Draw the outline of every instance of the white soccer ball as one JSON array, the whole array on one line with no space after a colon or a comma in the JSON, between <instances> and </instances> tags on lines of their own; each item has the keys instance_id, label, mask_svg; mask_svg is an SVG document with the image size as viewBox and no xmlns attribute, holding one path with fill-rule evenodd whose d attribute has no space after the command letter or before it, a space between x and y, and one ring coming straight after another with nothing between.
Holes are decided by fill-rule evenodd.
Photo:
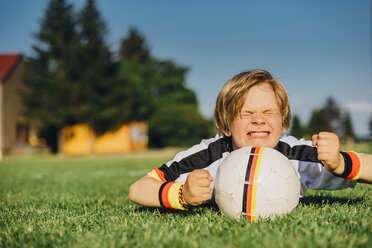
<instances>
[{"instance_id":1,"label":"white soccer ball","mask_svg":"<svg viewBox=\"0 0 372 248\"><path fill-rule=\"evenodd\" d=\"M249 221L254 221L260 218L270 218L291 212L298 204L300 193L300 182L298 177L288 158L276 150L265 147L244 147L230 153L224 160L219 167L216 178L214 191L216 202L222 214L238 219L242 216L246 217Z\"/></svg>"}]
</instances>

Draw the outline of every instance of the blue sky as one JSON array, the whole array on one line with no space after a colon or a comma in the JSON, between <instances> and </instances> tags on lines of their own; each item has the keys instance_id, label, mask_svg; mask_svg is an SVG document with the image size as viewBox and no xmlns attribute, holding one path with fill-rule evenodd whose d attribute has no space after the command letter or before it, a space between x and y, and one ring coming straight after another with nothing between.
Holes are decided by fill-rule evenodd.
<instances>
[{"instance_id":1,"label":"blue sky","mask_svg":"<svg viewBox=\"0 0 372 248\"><path fill-rule=\"evenodd\" d=\"M187 78L187 86L196 91L201 112L207 117L211 117L213 113L215 98L225 82L233 75L247 69L265 69L269 71L286 86L290 99L293 114L299 115L303 123L307 122L312 110L321 107L328 96L333 96L341 108L350 112L356 133L361 136L368 135L368 120L372 115L372 101L371 0L311 0L284 0L209 1L174 1L167 0L159 1L97 0L97 5L108 27L107 42L116 52L122 38L126 36L129 27L134 26L146 37L153 55L159 58L171 59L179 64L190 68ZM0 53L21 52L28 56L32 54L31 46L37 42L31 35L39 30L39 25L49 1L45 0L0 0ZM68 1L74 4L76 12L84 5L84 0Z\"/></svg>"}]
</instances>

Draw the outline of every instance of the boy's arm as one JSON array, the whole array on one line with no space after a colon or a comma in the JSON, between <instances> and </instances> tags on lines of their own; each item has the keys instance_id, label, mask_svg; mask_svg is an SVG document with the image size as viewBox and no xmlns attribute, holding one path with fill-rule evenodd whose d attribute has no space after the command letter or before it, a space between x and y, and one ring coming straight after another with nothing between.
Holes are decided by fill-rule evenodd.
<instances>
[{"instance_id":1,"label":"boy's arm","mask_svg":"<svg viewBox=\"0 0 372 248\"><path fill-rule=\"evenodd\" d=\"M143 206L152 207L160 207L159 196L158 197L160 187L164 182L155 179L147 175L138 180L130 186L129 194L129 198L131 201Z\"/></svg>"},{"instance_id":2,"label":"boy's arm","mask_svg":"<svg viewBox=\"0 0 372 248\"><path fill-rule=\"evenodd\" d=\"M317 146L318 159L323 162L324 167L329 171L334 173L338 175L342 174L345 168L344 158L340 153L340 144L338 136L336 134L328 132L321 132L318 134L313 135L312 140L313 146ZM372 183L372 155L360 155L362 166L361 173L357 182Z\"/></svg>"},{"instance_id":3,"label":"boy's arm","mask_svg":"<svg viewBox=\"0 0 372 248\"><path fill-rule=\"evenodd\" d=\"M206 170L193 170L188 176L184 185L183 190L183 199L186 204L190 206L195 206L199 205L208 200L211 199L211 193L210 184L213 180L208 171ZM161 186L164 182L158 180L146 175L135 182L131 186L129 192L129 199L134 202L140 205L150 207L160 207L161 205L159 201L159 190Z\"/></svg>"}]
</instances>

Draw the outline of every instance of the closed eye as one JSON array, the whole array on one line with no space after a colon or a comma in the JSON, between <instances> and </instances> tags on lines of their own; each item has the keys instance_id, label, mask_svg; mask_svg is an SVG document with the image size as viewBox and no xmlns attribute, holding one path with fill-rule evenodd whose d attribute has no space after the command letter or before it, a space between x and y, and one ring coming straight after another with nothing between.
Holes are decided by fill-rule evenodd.
<instances>
[{"instance_id":1,"label":"closed eye","mask_svg":"<svg viewBox=\"0 0 372 248\"><path fill-rule=\"evenodd\" d=\"M274 110L267 110L262 113L269 115L278 114L278 111Z\"/></svg>"},{"instance_id":2,"label":"closed eye","mask_svg":"<svg viewBox=\"0 0 372 248\"><path fill-rule=\"evenodd\" d=\"M242 117L247 117L253 114L253 112L249 111L245 111L240 114Z\"/></svg>"},{"instance_id":3,"label":"closed eye","mask_svg":"<svg viewBox=\"0 0 372 248\"><path fill-rule=\"evenodd\" d=\"M267 116L279 115L278 111L273 109L269 109L271 110L264 110L264 111L260 113ZM249 117L254 114L260 112L246 111L242 111L240 115L242 117Z\"/></svg>"}]
</instances>

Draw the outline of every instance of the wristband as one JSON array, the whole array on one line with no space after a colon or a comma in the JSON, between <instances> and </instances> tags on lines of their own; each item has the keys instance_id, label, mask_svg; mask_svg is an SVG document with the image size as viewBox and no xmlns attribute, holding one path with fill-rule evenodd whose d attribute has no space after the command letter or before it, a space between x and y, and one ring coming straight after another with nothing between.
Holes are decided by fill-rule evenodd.
<instances>
[{"instance_id":1,"label":"wristband","mask_svg":"<svg viewBox=\"0 0 372 248\"><path fill-rule=\"evenodd\" d=\"M182 197L183 183L179 182L166 182L161 185L161 186L159 190L159 201L162 207L170 209L174 209L185 210L187 209L187 205L183 202Z\"/></svg>"},{"instance_id":2,"label":"wristband","mask_svg":"<svg viewBox=\"0 0 372 248\"><path fill-rule=\"evenodd\" d=\"M186 209L190 208L190 207L183 199L183 188L184 184L182 184L179 189L178 199L180 204Z\"/></svg>"},{"instance_id":3,"label":"wristband","mask_svg":"<svg viewBox=\"0 0 372 248\"><path fill-rule=\"evenodd\" d=\"M344 164L345 168L343 173L339 175L334 173L333 174L337 176L342 177L346 179L350 179L355 180L359 179L361 173L362 167L362 162L358 154L352 151L342 152L343 151L340 152L344 159Z\"/></svg>"}]
</instances>

